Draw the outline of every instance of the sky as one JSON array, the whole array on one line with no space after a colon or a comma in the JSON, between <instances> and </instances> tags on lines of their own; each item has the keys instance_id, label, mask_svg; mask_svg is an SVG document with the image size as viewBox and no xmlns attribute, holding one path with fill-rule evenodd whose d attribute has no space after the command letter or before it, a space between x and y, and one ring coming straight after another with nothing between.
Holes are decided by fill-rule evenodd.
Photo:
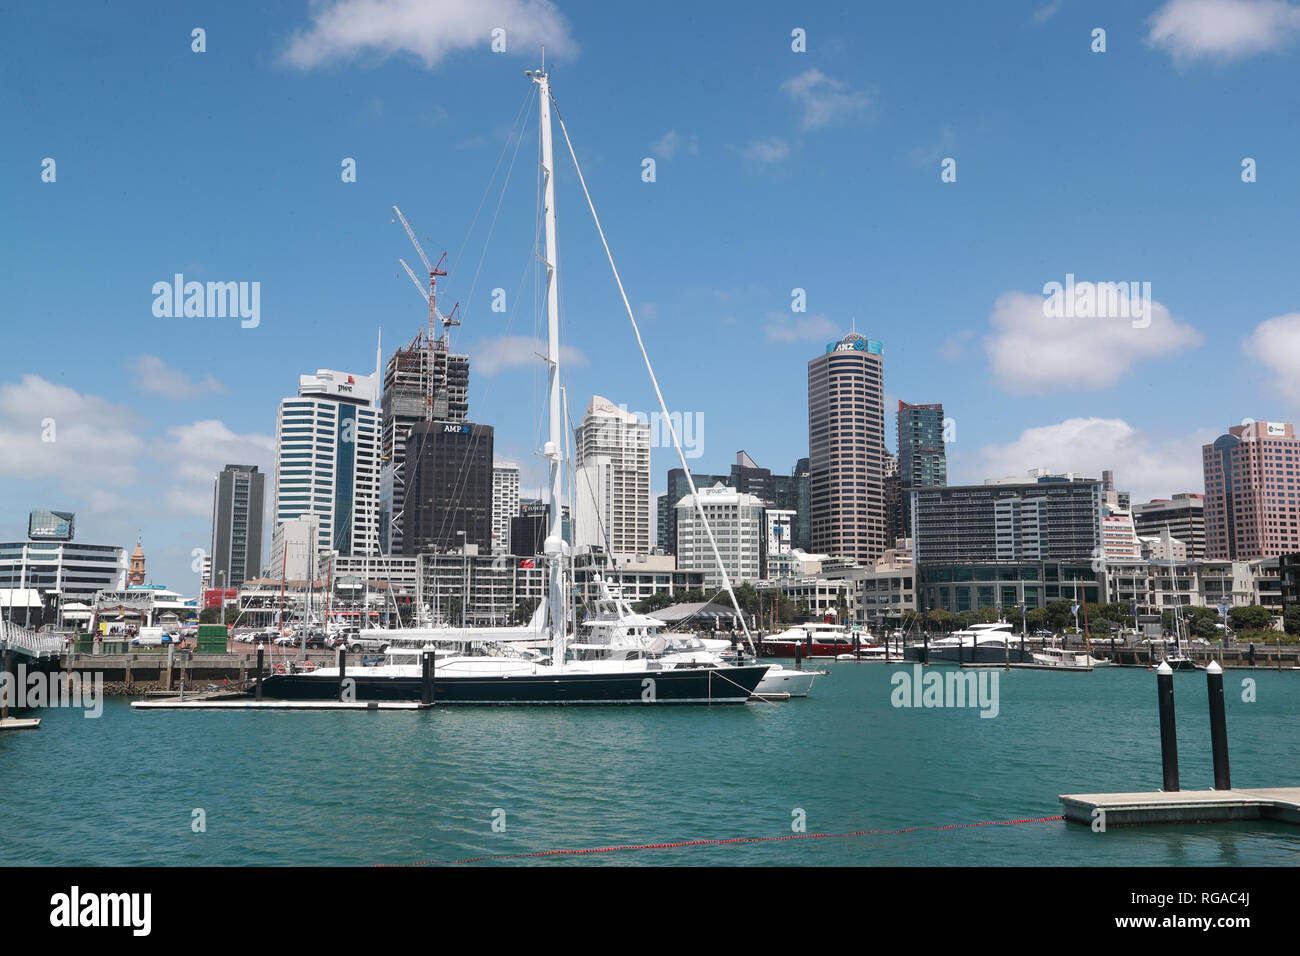
<instances>
[{"instance_id":1,"label":"sky","mask_svg":"<svg viewBox=\"0 0 1300 956\"><path fill-rule=\"evenodd\" d=\"M1300 292L1297 288L1296 208L1300 193L1300 4L1269 0L857 4L545 2L541 0L281 0L259 4L173 3L143 15L110 3L15 4L2 11L0 198L5 347L0 353L0 540L22 540L31 507L76 511L78 541L145 547L152 582L197 593L195 550L209 547L213 476L227 463L258 464L273 474L276 407L316 368L370 374L381 333L385 359L424 325L427 309L397 262L419 263L391 207L399 204L430 256L448 255L439 305L460 304L451 345L471 356L470 419L496 426L496 458L521 464L525 489L542 486L543 322L534 252L538 181L537 107L525 70L545 65L668 403L693 423L691 468L724 473L739 449L779 474L807 455L807 362L851 329L883 343L888 444L898 400L945 405L951 484L1045 468L1096 475L1108 468L1137 501L1201 489L1200 446L1244 419L1295 421L1300 400ZM658 405L557 125L557 176L564 380L575 424L593 394L648 414ZM187 281L259 284L257 319L158 315L154 284ZM1149 305L1138 319L1083 304L1052 314L1049 283L1131 283ZM662 491L676 452L655 448L651 488Z\"/></svg>"}]
</instances>

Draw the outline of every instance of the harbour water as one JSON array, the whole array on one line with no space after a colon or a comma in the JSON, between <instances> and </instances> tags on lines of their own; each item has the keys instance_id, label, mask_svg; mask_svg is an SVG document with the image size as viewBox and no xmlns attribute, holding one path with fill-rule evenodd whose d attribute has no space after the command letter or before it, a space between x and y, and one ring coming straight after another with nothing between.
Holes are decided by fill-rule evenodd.
<instances>
[{"instance_id":1,"label":"harbour water","mask_svg":"<svg viewBox=\"0 0 1300 956\"><path fill-rule=\"evenodd\" d=\"M548 865L1293 865L1300 829L1268 823L1116 829L1103 833L1058 821L935 829L928 828L1059 816L1061 793L1156 790L1161 784L1154 674L1144 669L1101 669L1089 674L998 671L998 714L990 720L973 707L895 708L890 677L910 666L829 662L808 700L726 707L441 708L415 713L132 712L126 699L109 699L100 719L84 719L80 710L43 709L41 730L0 736L0 801L8 824L0 832L0 865L394 865L540 852L751 837L800 837L791 825L803 817L807 834L917 830L497 860ZM1300 786L1300 673L1230 670L1226 678L1232 780L1238 787ZM1205 674L1175 676L1183 788L1212 786ZM1253 703L1241 700L1244 680L1255 681ZM206 831L194 833L195 810L202 810Z\"/></svg>"}]
</instances>

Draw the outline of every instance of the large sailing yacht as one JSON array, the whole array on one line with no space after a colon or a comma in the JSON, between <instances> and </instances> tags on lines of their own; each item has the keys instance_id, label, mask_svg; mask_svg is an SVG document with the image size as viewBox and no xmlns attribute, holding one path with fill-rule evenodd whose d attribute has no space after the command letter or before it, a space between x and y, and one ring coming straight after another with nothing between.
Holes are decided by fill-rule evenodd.
<instances>
[{"instance_id":1,"label":"large sailing yacht","mask_svg":"<svg viewBox=\"0 0 1300 956\"><path fill-rule=\"evenodd\" d=\"M412 661L426 649L434 651L433 696L437 703L490 704L576 704L745 703L770 668L760 664L720 667L712 663L667 662L638 646L593 659L569 659L567 596L564 580L567 548L562 536L561 484L563 472L555 191L549 76L543 71L527 72L538 88L544 198L548 389L548 438L541 452L549 466L549 525L543 548L549 574L543 643L550 655L537 647L519 646L490 633L437 633L445 629L432 628L389 650L387 663L341 671L338 667L271 675L262 682L264 696L287 699L420 700L424 689L423 665Z\"/></svg>"}]
</instances>

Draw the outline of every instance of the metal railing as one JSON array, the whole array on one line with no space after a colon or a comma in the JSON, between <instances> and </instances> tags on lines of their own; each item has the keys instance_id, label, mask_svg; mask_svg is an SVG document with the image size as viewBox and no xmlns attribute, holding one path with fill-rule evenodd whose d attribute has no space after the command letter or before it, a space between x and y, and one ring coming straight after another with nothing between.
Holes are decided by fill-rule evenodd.
<instances>
[{"instance_id":1,"label":"metal railing","mask_svg":"<svg viewBox=\"0 0 1300 956\"><path fill-rule=\"evenodd\" d=\"M43 635L9 621L0 621L0 648L9 648L25 652L28 656L38 657L58 655L64 648L65 644L63 637L55 635Z\"/></svg>"}]
</instances>

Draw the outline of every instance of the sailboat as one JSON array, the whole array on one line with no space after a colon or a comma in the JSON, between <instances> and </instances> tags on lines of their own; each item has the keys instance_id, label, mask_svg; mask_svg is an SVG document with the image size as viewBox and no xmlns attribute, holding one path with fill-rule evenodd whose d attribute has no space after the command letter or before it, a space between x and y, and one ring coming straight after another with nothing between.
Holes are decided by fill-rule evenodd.
<instances>
[{"instance_id":1,"label":"sailboat","mask_svg":"<svg viewBox=\"0 0 1300 956\"><path fill-rule=\"evenodd\" d=\"M549 523L543 549L549 577L545 613L546 656L539 647L520 646L491 634L441 634L415 635L410 647L388 648L388 662L341 672L338 667L271 675L261 683L264 697L303 700L334 699L341 694L356 701L421 699L424 685L422 664L414 660L427 649L434 652L433 697L440 704L686 704L744 703L749 700L770 667L760 664L720 667L707 663L668 662L639 647L592 659L569 659L566 571L567 547L562 536L561 484L564 464L561 405L555 186L549 76L543 69L526 73L538 87L544 197L548 389L548 436L541 453L548 463ZM662 396L651 368L651 380L663 406ZM576 167L576 154L564 131Z\"/></svg>"}]
</instances>

